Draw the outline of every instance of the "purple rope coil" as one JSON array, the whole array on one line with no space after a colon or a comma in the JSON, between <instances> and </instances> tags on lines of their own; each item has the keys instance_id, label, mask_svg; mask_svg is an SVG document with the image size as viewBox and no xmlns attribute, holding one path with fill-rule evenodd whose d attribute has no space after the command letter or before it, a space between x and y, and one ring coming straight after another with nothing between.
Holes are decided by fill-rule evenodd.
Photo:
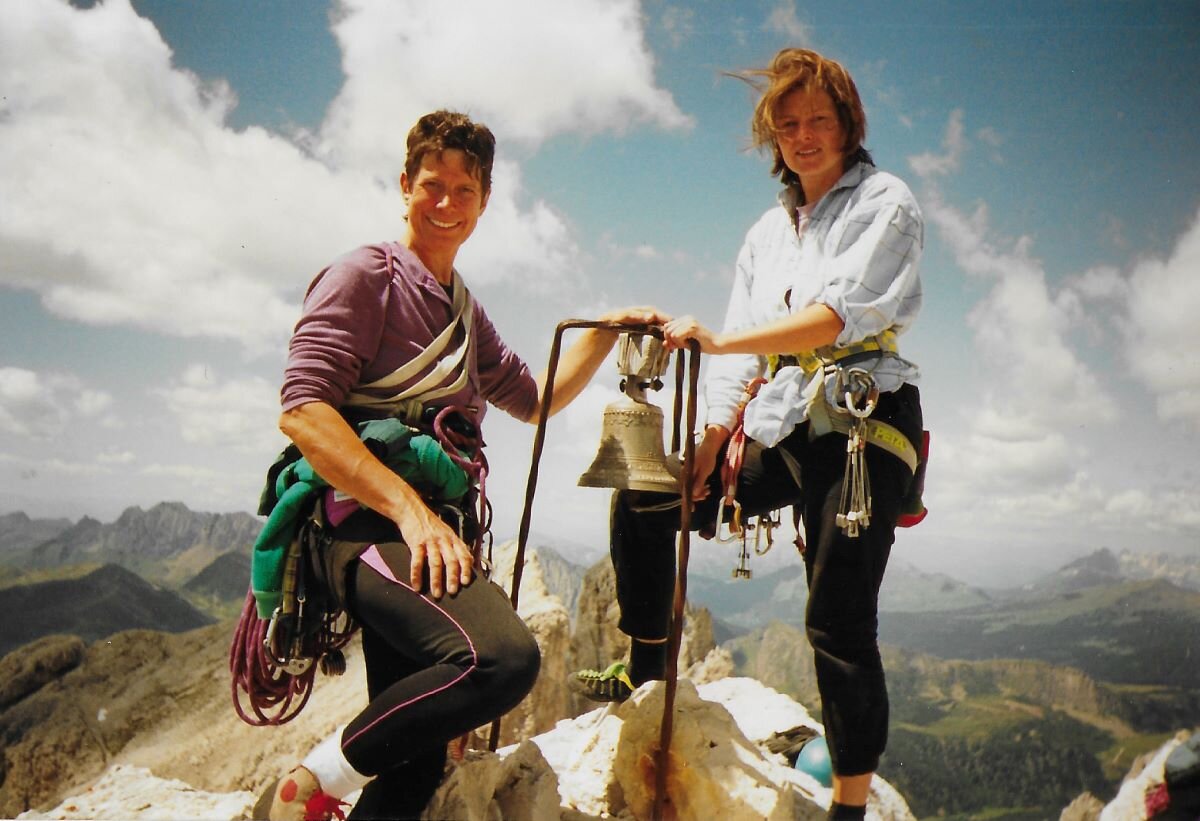
<instances>
[{"instance_id":1,"label":"purple rope coil","mask_svg":"<svg viewBox=\"0 0 1200 821\"><path fill-rule=\"evenodd\" d=\"M269 622L259 618L253 594L249 591L231 643L229 661L230 666L232 699L235 711L241 720L252 726L274 726L286 724L300 714L311 696L318 663L311 664L300 674L289 673L273 658L265 644ZM349 642L355 628L348 618L341 624L340 614L325 614L315 645L315 659L325 662L327 654L339 651Z\"/></svg>"}]
</instances>

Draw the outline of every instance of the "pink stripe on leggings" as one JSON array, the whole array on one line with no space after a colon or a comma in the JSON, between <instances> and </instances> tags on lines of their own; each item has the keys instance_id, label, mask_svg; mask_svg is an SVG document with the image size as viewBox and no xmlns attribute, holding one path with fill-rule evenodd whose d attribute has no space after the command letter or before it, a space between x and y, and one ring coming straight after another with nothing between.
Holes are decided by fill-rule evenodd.
<instances>
[{"instance_id":1,"label":"pink stripe on leggings","mask_svg":"<svg viewBox=\"0 0 1200 821\"><path fill-rule=\"evenodd\" d=\"M478 656L470 636L463 626L434 601L420 594L409 584L398 579L379 551L377 545L371 545L360 556L360 560L386 580L399 585L420 596L421 600L438 611L459 630L470 648L473 661L471 665L453 680L438 688L427 693L421 694L395 706L349 738L343 738L341 745L343 751L359 737L366 733L398 711L410 705L448 689L461 681L478 666Z\"/></svg>"}]
</instances>

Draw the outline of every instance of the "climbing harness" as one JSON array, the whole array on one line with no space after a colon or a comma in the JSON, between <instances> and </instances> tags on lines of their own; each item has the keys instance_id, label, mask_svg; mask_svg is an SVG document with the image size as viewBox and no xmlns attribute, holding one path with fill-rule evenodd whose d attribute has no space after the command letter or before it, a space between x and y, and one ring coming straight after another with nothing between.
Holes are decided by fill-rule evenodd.
<instances>
[{"instance_id":1,"label":"climbing harness","mask_svg":"<svg viewBox=\"0 0 1200 821\"><path fill-rule=\"evenodd\" d=\"M845 473L836 523L848 537L857 537L861 528L869 527L871 516L871 492L866 457L866 445L875 445L902 460L914 475L896 526L908 528L920 522L927 513L921 498L929 443L928 431L923 432L920 454L903 433L888 423L870 418L878 403L879 390L869 370L855 366L882 353L898 354L895 331L889 330L844 347L823 346L813 351L767 356L768 372L772 379L782 367L799 366L810 378L805 392L808 399L809 441L834 431L847 436ZM721 475L723 495L718 507L717 539L726 542L741 538L739 560L731 575L735 578L750 578L748 533L755 532L755 552L761 555L772 547L772 529L779 524L778 510L757 517L757 524L743 523L741 506L733 496L745 448L744 409L765 380L757 378L747 385L738 409L737 420ZM791 454L781 449L780 456L799 487L800 470ZM796 546L802 555L806 549L799 528L799 515L795 512ZM825 391L825 380L832 379L836 401L831 403ZM726 530L720 529L726 508L731 510ZM765 530L767 547L760 550L760 532Z\"/></svg>"},{"instance_id":2,"label":"climbing harness","mask_svg":"<svg viewBox=\"0 0 1200 821\"><path fill-rule=\"evenodd\" d=\"M451 286L452 317L449 323L419 354L384 377L355 387L343 402L348 407L384 408L393 416L415 425L429 403L458 392L467 384L469 376L468 352L474 344L473 299L457 271L453 271ZM445 353L455 335L461 328L462 340L450 353ZM394 276L392 252L385 246L387 270ZM405 390L396 390L401 385L423 372L423 377ZM454 380L443 385L454 374ZM372 392L388 391L385 395Z\"/></svg>"},{"instance_id":3,"label":"climbing harness","mask_svg":"<svg viewBox=\"0 0 1200 821\"><path fill-rule=\"evenodd\" d=\"M382 410L414 427L429 426L449 457L467 473L478 487L478 519L480 527L472 549L477 560L483 561L482 546L485 536L488 541L487 564L491 559L491 510L486 493L487 462L482 450L484 445L475 422L475 410L453 406L438 407L432 403L463 390L469 379L469 352L475 344L474 309L473 298L455 269L451 281L451 318L445 328L418 354L383 377L357 386L349 393L343 403L346 407ZM384 246L388 272L394 276L394 263L390 248ZM418 381L401 390L401 385L419 376ZM462 335L459 343L451 349L455 335Z\"/></svg>"},{"instance_id":4,"label":"climbing harness","mask_svg":"<svg viewBox=\"0 0 1200 821\"><path fill-rule=\"evenodd\" d=\"M773 354L767 356L768 372L773 376L784 366L798 366L809 376L834 364L848 367L864 360L874 358L881 354L899 355L896 332L890 328L879 333L842 347L822 346L814 350L787 354Z\"/></svg>"}]
</instances>

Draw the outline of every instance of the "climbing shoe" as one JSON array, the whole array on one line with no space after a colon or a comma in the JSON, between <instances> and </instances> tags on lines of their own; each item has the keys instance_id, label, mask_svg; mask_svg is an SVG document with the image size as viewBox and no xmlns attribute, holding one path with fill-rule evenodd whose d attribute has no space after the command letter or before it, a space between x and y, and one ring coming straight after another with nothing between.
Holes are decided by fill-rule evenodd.
<instances>
[{"instance_id":1,"label":"climbing shoe","mask_svg":"<svg viewBox=\"0 0 1200 821\"><path fill-rule=\"evenodd\" d=\"M268 812L263 816L271 821L330 821L334 818L344 821L346 817L342 807L350 805L322 791L316 777L304 767L297 767L281 779L275 786Z\"/></svg>"},{"instance_id":2,"label":"climbing shoe","mask_svg":"<svg viewBox=\"0 0 1200 821\"><path fill-rule=\"evenodd\" d=\"M576 673L575 677L582 695L587 699L598 702L623 702L629 698L635 688L627 673L626 664L622 662L615 662L603 671L593 670L583 670Z\"/></svg>"}]
</instances>

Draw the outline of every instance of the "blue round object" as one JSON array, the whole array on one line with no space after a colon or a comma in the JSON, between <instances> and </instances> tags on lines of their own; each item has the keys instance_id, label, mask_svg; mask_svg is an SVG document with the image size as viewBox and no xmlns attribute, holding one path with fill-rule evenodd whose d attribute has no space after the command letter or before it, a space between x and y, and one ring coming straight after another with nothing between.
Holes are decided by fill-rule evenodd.
<instances>
[{"instance_id":1,"label":"blue round object","mask_svg":"<svg viewBox=\"0 0 1200 821\"><path fill-rule=\"evenodd\" d=\"M813 777L824 787L832 787L832 766L826 741L823 736L818 736L806 744L801 750L794 765L795 769L806 773Z\"/></svg>"}]
</instances>

